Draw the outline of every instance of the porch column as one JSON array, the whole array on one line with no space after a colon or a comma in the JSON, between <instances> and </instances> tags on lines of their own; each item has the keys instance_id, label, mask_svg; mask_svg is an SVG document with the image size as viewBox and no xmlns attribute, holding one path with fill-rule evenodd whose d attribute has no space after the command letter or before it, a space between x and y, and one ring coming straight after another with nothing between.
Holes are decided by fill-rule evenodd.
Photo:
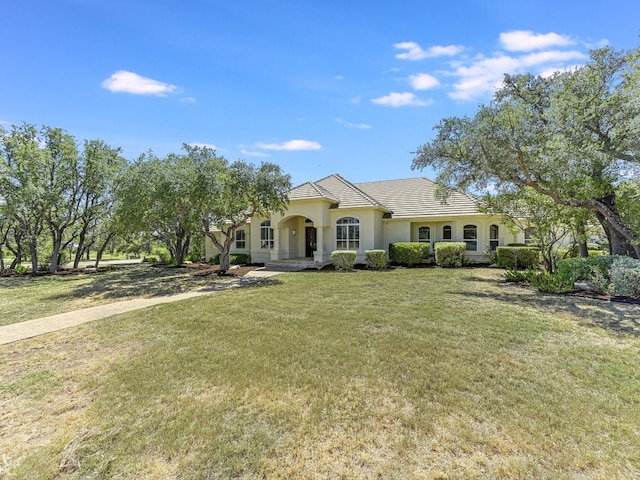
<instances>
[{"instance_id":1,"label":"porch column","mask_svg":"<svg viewBox=\"0 0 640 480\"><path fill-rule=\"evenodd\" d=\"M271 260L279 260L280 258L280 229L278 228L273 228L273 236L274 246L273 248L270 252L270 256Z\"/></svg>"},{"instance_id":2,"label":"porch column","mask_svg":"<svg viewBox=\"0 0 640 480\"><path fill-rule=\"evenodd\" d=\"M324 262L324 227L317 227L316 230L316 249L314 252L314 262Z\"/></svg>"}]
</instances>

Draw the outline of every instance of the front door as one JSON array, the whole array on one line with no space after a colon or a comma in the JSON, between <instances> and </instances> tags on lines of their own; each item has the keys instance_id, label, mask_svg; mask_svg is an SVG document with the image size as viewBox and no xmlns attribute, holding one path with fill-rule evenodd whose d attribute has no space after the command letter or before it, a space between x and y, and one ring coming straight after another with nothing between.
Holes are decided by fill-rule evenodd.
<instances>
[{"instance_id":1,"label":"front door","mask_svg":"<svg viewBox=\"0 0 640 480\"><path fill-rule=\"evenodd\" d=\"M316 227L305 227L305 257L309 257L313 258L317 245L316 244Z\"/></svg>"}]
</instances>

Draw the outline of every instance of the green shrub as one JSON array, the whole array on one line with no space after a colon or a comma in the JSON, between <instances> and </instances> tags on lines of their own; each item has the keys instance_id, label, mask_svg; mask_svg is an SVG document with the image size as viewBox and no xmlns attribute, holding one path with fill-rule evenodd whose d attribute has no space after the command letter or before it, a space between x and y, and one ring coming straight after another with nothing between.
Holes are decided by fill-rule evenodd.
<instances>
[{"instance_id":1,"label":"green shrub","mask_svg":"<svg viewBox=\"0 0 640 480\"><path fill-rule=\"evenodd\" d=\"M573 258L568 258L558 261L557 266L557 273L565 278L570 278L574 281L587 281L591 280L594 269L604 276L608 278L608 272L613 262L616 257L607 255L584 258L579 257Z\"/></svg>"},{"instance_id":2,"label":"green shrub","mask_svg":"<svg viewBox=\"0 0 640 480\"><path fill-rule=\"evenodd\" d=\"M403 265L412 266L421 263L423 259L428 258L430 253L430 244L426 242L398 242L390 244L389 248L390 260L395 263Z\"/></svg>"},{"instance_id":3,"label":"green shrub","mask_svg":"<svg viewBox=\"0 0 640 480\"><path fill-rule=\"evenodd\" d=\"M466 242L437 242L434 246L436 263L440 266L445 268L454 267L461 267L466 264L466 259L464 255L466 248Z\"/></svg>"},{"instance_id":4,"label":"green shrub","mask_svg":"<svg viewBox=\"0 0 640 480\"><path fill-rule=\"evenodd\" d=\"M331 255L332 260L334 267L337 271L348 271L353 270L357 257L357 251L350 251L340 250L338 251L333 251Z\"/></svg>"},{"instance_id":5,"label":"green shrub","mask_svg":"<svg viewBox=\"0 0 640 480\"><path fill-rule=\"evenodd\" d=\"M251 263L251 258L249 254L229 254L229 261L231 265L235 265L246 264ZM219 264L220 256L220 252L214 256L209 258L209 263L215 265Z\"/></svg>"},{"instance_id":6,"label":"green shrub","mask_svg":"<svg viewBox=\"0 0 640 480\"><path fill-rule=\"evenodd\" d=\"M160 263L167 265L172 265L172 258L171 254L167 248L161 247L156 247L152 249L152 255L158 258ZM175 259L174 262L175 265Z\"/></svg>"},{"instance_id":7,"label":"green shrub","mask_svg":"<svg viewBox=\"0 0 640 480\"><path fill-rule=\"evenodd\" d=\"M531 279L539 270L528 269L524 270L510 269L505 272L505 278L507 282L525 282L530 283Z\"/></svg>"},{"instance_id":8,"label":"green shrub","mask_svg":"<svg viewBox=\"0 0 640 480\"><path fill-rule=\"evenodd\" d=\"M146 256L143 258L143 262L148 263L156 263L159 261L158 257L152 256Z\"/></svg>"},{"instance_id":9,"label":"green shrub","mask_svg":"<svg viewBox=\"0 0 640 480\"><path fill-rule=\"evenodd\" d=\"M18 274L22 275L31 273L31 268L23 266L24 265L18 264L15 267L14 271L17 275Z\"/></svg>"},{"instance_id":10,"label":"green shrub","mask_svg":"<svg viewBox=\"0 0 640 480\"><path fill-rule=\"evenodd\" d=\"M640 299L640 261L629 257L620 256L615 258L609 271L610 287L610 291L616 295L620 295L638 299Z\"/></svg>"},{"instance_id":11,"label":"green shrub","mask_svg":"<svg viewBox=\"0 0 640 480\"><path fill-rule=\"evenodd\" d=\"M540 291L548 293L565 293L571 291L573 288L573 282L564 278L559 275L550 273L546 271L539 271L530 277L529 284Z\"/></svg>"},{"instance_id":12,"label":"green shrub","mask_svg":"<svg viewBox=\"0 0 640 480\"><path fill-rule=\"evenodd\" d=\"M368 269L381 270L386 268L387 264L387 255L385 250L365 250L365 259L366 265Z\"/></svg>"},{"instance_id":13,"label":"green shrub","mask_svg":"<svg viewBox=\"0 0 640 480\"><path fill-rule=\"evenodd\" d=\"M497 263L498 267L509 269L515 269L522 268L527 269L536 268L540 262L540 251L537 247L521 246L500 246L496 248Z\"/></svg>"}]
</instances>

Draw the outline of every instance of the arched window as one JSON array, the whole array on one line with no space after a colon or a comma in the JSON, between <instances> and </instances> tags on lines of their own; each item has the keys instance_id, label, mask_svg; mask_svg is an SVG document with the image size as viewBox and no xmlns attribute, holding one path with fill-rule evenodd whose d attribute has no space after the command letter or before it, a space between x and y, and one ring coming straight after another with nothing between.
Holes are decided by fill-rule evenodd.
<instances>
[{"instance_id":1,"label":"arched window","mask_svg":"<svg viewBox=\"0 0 640 480\"><path fill-rule=\"evenodd\" d=\"M336 249L357 250L360 248L360 224L359 220L353 217L344 217L337 220L336 225Z\"/></svg>"},{"instance_id":2,"label":"arched window","mask_svg":"<svg viewBox=\"0 0 640 480\"><path fill-rule=\"evenodd\" d=\"M273 249L274 245L274 241L273 228L271 228L271 220L265 220L260 225L260 249Z\"/></svg>"},{"instance_id":3,"label":"arched window","mask_svg":"<svg viewBox=\"0 0 640 480\"><path fill-rule=\"evenodd\" d=\"M499 229L498 225L492 224L489 229L489 247L490 251L495 251L497 247L499 244Z\"/></svg>"},{"instance_id":4,"label":"arched window","mask_svg":"<svg viewBox=\"0 0 640 480\"><path fill-rule=\"evenodd\" d=\"M529 244L534 243L535 240L536 230L534 227L529 227L524 229L524 243L528 245Z\"/></svg>"},{"instance_id":5,"label":"arched window","mask_svg":"<svg viewBox=\"0 0 640 480\"><path fill-rule=\"evenodd\" d=\"M477 225L465 225L463 228L463 239L466 244L466 250L471 251L477 251Z\"/></svg>"},{"instance_id":6,"label":"arched window","mask_svg":"<svg viewBox=\"0 0 640 480\"><path fill-rule=\"evenodd\" d=\"M418 241L427 243L430 242L430 228L427 226L420 226L418 230Z\"/></svg>"},{"instance_id":7,"label":"arched window","mask_svg":"<svg viewBox=\"0 0 640 480\"><path fill-rule=\"evenodd\" d=\"M449 225L445 225L447 226L443 226L442 231L442 239L445 241L451 240L452 238L452 227Z\"/></svg>"}]
</instances>

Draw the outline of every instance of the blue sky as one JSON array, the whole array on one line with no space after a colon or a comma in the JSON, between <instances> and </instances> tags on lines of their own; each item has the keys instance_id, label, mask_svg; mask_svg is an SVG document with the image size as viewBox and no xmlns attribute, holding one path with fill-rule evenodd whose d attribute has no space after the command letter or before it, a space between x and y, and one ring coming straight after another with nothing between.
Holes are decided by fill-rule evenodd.
<instances>
[{"instance_id":1,"label":"blue sky","mask_svg":"<svg viewBox=\"0 0 640 480\"><path fill-rule=\"evenodd\" d=\"M210 145L229 160L268 161L279 164L298 184L337 172L355 182L434 175L434 171L411 171L412 151L432 138L434 125L447 116L472 114L480 103L487 102L504 73L544 73L585 63L589 49L607 45L623 50L639 45L640 5L636 0L578 1L460 0L456 1L296 0L244 1L18 0L5 2L1 9L3 43L0 52L0 123L5 127L24 122L63 128L80 140L98 138L123 149L124 156L131 160L150 148L159 155L180 151L182 143Z\"/></svg>"}]
</instances>

